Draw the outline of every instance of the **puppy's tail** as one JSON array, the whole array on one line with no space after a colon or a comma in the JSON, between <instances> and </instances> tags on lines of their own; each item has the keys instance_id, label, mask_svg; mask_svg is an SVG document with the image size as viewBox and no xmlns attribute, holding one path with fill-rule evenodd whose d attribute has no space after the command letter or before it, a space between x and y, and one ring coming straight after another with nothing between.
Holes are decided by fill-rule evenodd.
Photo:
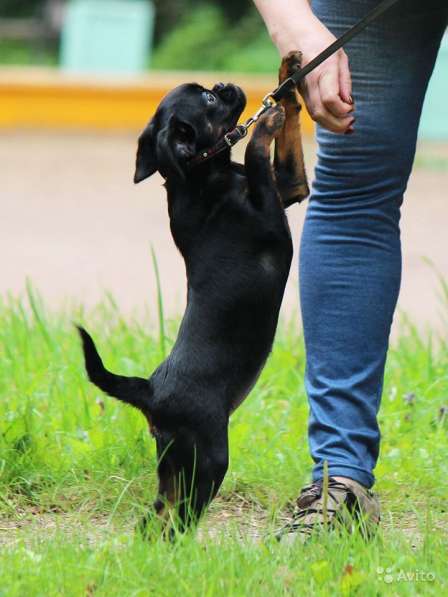
<instances>
[{"instance_id":1,"label":"puppy's tail","mask_svg":"<svg viewBox=\"0 0 448 597\"><path fill-rule=\"evenodd\" d=\"M94 343L93 340L86 330L80 326L76 326L81 337L86 369L90 381L107 394L135 407L146 413L150 411L151 387L149 381L145 379L136 377L127 377L113 374L105 368Z\"/></svg>"}]
</instances>

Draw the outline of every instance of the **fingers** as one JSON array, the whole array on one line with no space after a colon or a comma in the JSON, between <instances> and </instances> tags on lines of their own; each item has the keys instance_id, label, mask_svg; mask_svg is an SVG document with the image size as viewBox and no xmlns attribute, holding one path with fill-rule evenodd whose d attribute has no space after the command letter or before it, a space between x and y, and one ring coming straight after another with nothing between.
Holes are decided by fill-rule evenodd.
<instances>
[{"instance_id":1,"label":"fingers","mask_svg":"<svg viewBox=\"0 0 448 597\"><path fill-rule=\"evenodd\" d=\"M354 117L353 112L354 108L351 96L351 79L347 57L343 51L323 64L321 68L308 76L305 83L304 98L311 116L314 120L332 132L338 133L353 132Z\"/></svg>"},{"instance_id":2,"label":"fingers","mask_svg":"<svg viewBox=\"0 0 448 597\"><path fill-rule=\"evenodd\" d=\"M349 103L342 100L340 94L338 72L334 70L323 72L318 83L320 99L325 109L330 113L337 118L344 118L348 113L352 111L352 107Z\"/></svg>"},{"instance_id":3,"label":"fingers","mask_svg":"<svg viewBox=\"0 0 448 597\"><path fill-rule=\"evenodd\" d=\"M339 57L339 83L340 95L343 101L349 104L353 104L352 93L352 86L351 75L349 66L349 62L347 54L342 50Z\"/></svg>"},{"instance_id":4,"label":"fingers","mask_svg":"<svg viewBox=\"0 0 448 597\"><path fill-rule=\"evenodd\" d=\"M333 100L333 97L327 99L327 105L332 109L336 111L336 114L329 110L322 100L319 85L309 86L304 96L308 110L313 120L329 130L336 133L343 133L353 124L354 120L351 104L347 108L341 109L341 104L344 106L339 98L339 102Z\"/></svg>"},{"instance_id":5,"label":"fingers","mask_svg":"<svg viewBox=\"0 0 448 597\"><path fill-rule=\"evenodd\" d=\"M335 133L345 133L350 130L353 133L353 127L355 120L353 116L349 115L344 118L340 118L336 117L322 107L323 108L318 109L311 114L313 120L328 130Z\"/></svg>"},{"instance_id":6,"label":"fingers","mask_svg":"<svg viewBox=\"0 0 448 597\"><path fill-rule=\"evenodd\" d=\"M310 86L306 97L306 101L309 112L313 120L328 129L334 132L342 132L344 127L341 119L331 114L324 106L321 100L318 86ZM348 121L345 127L346 129L348 125Z\"/></svg>"}]
</instances>

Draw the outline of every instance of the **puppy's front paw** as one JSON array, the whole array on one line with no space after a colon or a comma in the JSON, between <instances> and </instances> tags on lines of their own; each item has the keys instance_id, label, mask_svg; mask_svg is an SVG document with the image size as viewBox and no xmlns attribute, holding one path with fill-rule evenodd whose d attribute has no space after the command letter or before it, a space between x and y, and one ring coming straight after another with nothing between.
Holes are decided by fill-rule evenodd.
<instances>
[{"instance_id":1,"label":"puppy's front paw","mask_svg":"<svg viewBox=\"0 0 448 597\"><path fill-rule=\"evenodd\" d=\"M279 103L266 111L260 118L257 127L257 131L265 134L271 138L273 138L277 136L283 127L285 122L285 111L283 107Z\"/></svg>"},{"instance_id":2,"label":"puppy's front paw","mask_svg":"<svg viewBox=\"0 0 448 597\"><path fill-rule=\"evenodd\" d=\"M282 60L279 72L279 82L280 84L286 79L293 75L295 72L301 68L302 57L302 53L298 51L290 51L287 55L282 58Z\"/></svg>"}]
</instances>

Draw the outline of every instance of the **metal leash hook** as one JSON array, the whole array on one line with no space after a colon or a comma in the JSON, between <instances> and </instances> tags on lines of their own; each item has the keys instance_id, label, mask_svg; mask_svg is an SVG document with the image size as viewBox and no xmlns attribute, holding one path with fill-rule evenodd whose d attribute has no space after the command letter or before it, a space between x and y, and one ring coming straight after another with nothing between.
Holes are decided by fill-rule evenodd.
<instances>
[{"instance_id":1,"label":"metal leash hook","mask_svg":"<svg viewBox=\"0 0 448 597\"><path fill-rule=\"evenodd\" d=\"M265 113L269 108L274 106L276 103L275 99L273 98L271 94L267 94L262 100L262 105L255 114L247 119L243 124L240 124L233 130L238 131L241 139L247 136L249 129L257 122L261 115ZM229 147L232 147L236 142L230 138L229 133L224 136L225 141Z\"/></svg>"},{"instance_id":2,"label":"metal leash hook","mask_svg":"<svg viewBox=\"0 0 448 597\"><path fill-rule=\"evenodd\" d=\"M271 93L267 93L262 100L262 102L263 106L267 109L274 106L277 102L276 100Z\"/></svg>"}]
</instances>

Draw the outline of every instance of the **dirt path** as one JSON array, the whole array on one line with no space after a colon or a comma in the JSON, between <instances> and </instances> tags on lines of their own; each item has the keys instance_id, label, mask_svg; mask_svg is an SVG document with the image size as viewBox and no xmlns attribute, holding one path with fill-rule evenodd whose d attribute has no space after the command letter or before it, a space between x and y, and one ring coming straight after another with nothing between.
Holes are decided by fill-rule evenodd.
<instances>
[{"instance_id":1,"label":"dirt path","mask_svg":"<svg viewBox=\"0 0 448 597\"><path fill-rule=\"evenodd\" d=\"M134 188L132 178L136 135L93 135L70 133L2 132L0 139L1 196L0 252L1 258L0 294L10 291L14 294L22 293L28 275L52 307L68 299L92 305L101 299L105 290L110 290L123 311L129 312L149 304L156 319L155 283L150 260L150 243L154 246L159 261L166 311L172 315L181 313L184 305L185 285L183 264L171 240L161 179L157 176ZM429 258L441 273L448 277L448 256L446 234L448 215L448 160L446 147L429 146L420 153L417 167L408 190L402 223L404 252L404 272L400 307L422 326L429 324L441 328L437 277L422 258ZM291 315L297 312L297 250L283 306L283 314ZM305 208L297 206L288 211L296 246L303 220ZM312 169L314 146L308 143L308 169Z\"/></svg>"},{"instance_id":2,"label":"dirt path","mask_svg":"<svg viewBox=\"0 0 448 597\"><path fill-rule=\"evenodd\" d=\"M108 516L83 512L49 513L32 510L18 512L15 519L0 517L0 548L12 547L23 541L28 545L37 542L50 539L57 534L82 537L82 542L93 546L105 540L109 536L121 533L133 535L135 527L135 519L123 519L117 515L113 520ZM218 498L212 503L199 528L199 540L204 541L222 536L240 537L242 541L249 539L259 543L272 529L272 524L268 519L268 512L258 504L249 501L243 496L237 494L224 498ZM416 513L411 511L400 513L383 509L381 527L385 537L397 532L401 532L412 547L419 547L423 540L423 525ZM434 513L431 523L431 529L448 529L448 514ZM280 526L289 519L286 512L277 518L276 525Z\"/></svg>"}]
</instances>

